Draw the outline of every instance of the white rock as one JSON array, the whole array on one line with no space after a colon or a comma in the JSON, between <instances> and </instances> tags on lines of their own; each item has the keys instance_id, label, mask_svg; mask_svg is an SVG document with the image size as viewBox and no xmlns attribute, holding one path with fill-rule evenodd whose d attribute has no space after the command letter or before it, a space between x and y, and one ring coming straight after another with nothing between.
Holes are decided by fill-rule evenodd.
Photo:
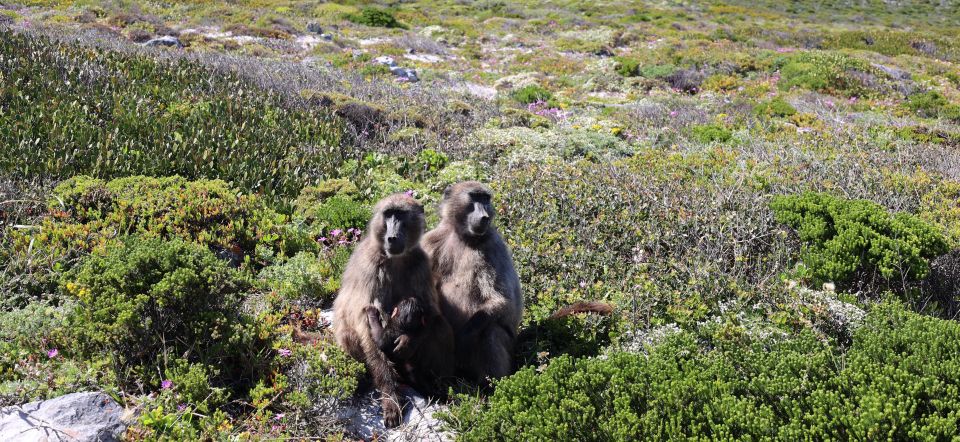
<instances>
[{"instance_id":1,"label":"white rock","mask_svg":"<svg viewBox=\"0 0 960 442\"><path fill-rule=\"evenodd\" d=\"M396 66L396 62L394 58L389 56L379 56L372 60L376 63L388 66L389 67L394 67Z\"/></svg>"}]
</instances>

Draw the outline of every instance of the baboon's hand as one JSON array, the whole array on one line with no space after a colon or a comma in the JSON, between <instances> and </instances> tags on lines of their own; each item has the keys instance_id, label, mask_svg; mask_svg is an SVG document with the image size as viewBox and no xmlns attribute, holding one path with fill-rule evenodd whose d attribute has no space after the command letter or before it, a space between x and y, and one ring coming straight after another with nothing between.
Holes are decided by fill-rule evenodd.
<instances>
[{"instance_id":1,"label":"baboon's hand","mask_svg":"<svg viewBox=\"0 0 960 442\"><path fill-rule=\"evenodd\" d=\"M402 419L401 409L398 403L393 397L386 396L381 399L382 411L383 409L384 423L385 427L392 428L399 426Z\"/></svg>"},{"instance_id":2,"label":"baboon's hand","mask_svg":"<svg viewBox=\"0 0 960 442\"><path fill-rule=\"evenodd\" d=\"M404 334L397 337L394 342L395 346L393 350L393 354L399 358L404 360L408 359L412 356L413 350L413 345L411 345L411 339L409 335Z\"/></svg>"}]
</instances>

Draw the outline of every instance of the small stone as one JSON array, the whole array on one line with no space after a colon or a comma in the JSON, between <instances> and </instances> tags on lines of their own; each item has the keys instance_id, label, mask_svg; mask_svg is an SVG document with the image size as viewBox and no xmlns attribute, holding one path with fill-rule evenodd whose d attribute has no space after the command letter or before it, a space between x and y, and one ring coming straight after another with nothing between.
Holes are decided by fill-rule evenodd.
<instances>
[{"instance_id":1,"label":"small stone","mask_svg":"<svg viewBox=\"0 0 960 442\"><path fill-rule=\"evenodd\" d=\"M323 34L323 32L322 28L319 23L315 22L309 22L307 25L307 31L316 34Z\"/></svg>"},{"instance_id":2,"label":"small stone","mask_svg":"<svg viewBox=\"0 0 960 442\"><path fill-rule=\"evenodd\" d=\"M321 38L328 41L332 41L333 39L333 38L332 34L326 33L320 35Z\"/></svg>"},{"instance_id":3,"label":"small stone","mask_svg":"<svg viewBox=\"0 0 960 442\"><path fill-rule=\"evenodd\" d=\"M163 46L164 47L174 47L181 48L185 46L182 43L178 38L171 36L163 36L148 40L142 45L149 47Z\"/></svg>"},{"instance_id":4,"label":"small stone","mask_svg":"<svg viewBox=\"0 0 960 442\"><path fill-rule=\"evenodd\" d=\"M404 68L395 66L390 68L390 72L399 79L405 81L414 82L418 82L419 79L415 70L408 68Z\"/></svg>"},{"instance_id":5,"label":"small stone","mask_svg":"<svg viewBox=\"0 0 960 442\"><path fill-rule=\"evenodd\" d=\"M378 63L392 68L396 66L396 62L394 58L389 56L379 56L374 59L374 63Z\"/></svg>"}]
</instances>

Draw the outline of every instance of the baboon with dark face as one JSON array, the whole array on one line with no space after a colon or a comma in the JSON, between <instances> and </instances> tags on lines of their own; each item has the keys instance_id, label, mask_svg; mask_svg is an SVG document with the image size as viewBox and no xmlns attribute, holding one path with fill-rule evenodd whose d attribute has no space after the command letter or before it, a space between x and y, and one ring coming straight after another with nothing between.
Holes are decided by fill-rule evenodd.
<instances>
[{"instance_id":1,"label":"baboon with dark face","mask_svg":"<svg viewBox=\"0 0 960 442\"><path fill-rule=\"evenodd\" d=\"M430 255L436 285L441 298L441 308L444 316L453 328L456 338L457 368L469 378L484 385L488 378L497 378L510 374L513 368L512 355L523 308L520 284L509 250L492 223L495 213L491 201L493 192L486 186L474 180L449 186L444 192L440 207L441 223L424 236L424 250Z\"/></svg>"},{"instance_id":2,"label":"baboon with dark face","mask_svg":"<svg viewBox=\"0 0 960 442\"><path fill-rule=\"evenodd\" d=\"M353 357L365 363L375 386L381 393L385 425L391 428L400 424L401 408L396 393L397 373L371 334L368 307L373 307L382 316L393 309L403 298L414 297L424 310L437 319L430 322L410 360L411 365L428 379L434 379L452 374L453 336L449 325L440 314L439 300L432 281L428 257L420 247L419 240L424 230L423 208L415 199L402 194L395 194L381 200L374 208L372 218L367 228L367 234L356 247L345 270L340 291L334 303L334 333L340 346Z\"/></svg>"}]
</instances>

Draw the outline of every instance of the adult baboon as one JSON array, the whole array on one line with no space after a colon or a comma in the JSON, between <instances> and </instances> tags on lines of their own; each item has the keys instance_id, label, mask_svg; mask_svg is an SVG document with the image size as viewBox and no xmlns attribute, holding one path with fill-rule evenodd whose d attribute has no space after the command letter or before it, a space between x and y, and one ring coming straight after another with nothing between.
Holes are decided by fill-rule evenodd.
<instances>
[{"instance_id":1,"label":"adult baboon","mask_svg":"<svg viewBox=\"0 0 960 442\"><path fill-rule=\"evenodd\" d=\"M512 357L514 343L521 318L523 306L520 284L509 250L492 223L495 214L491 203L492 191L486 186L474 180L449 186L444 192L440 206L441 223L423 237L424 250L430 255L436 284L441 300L441 308L444 316L453 328L456 339L457 366L465 375L482 385L488 378L497 378L510 374L513 368Z\"/></svg>"},{"instance_id":2,"label":"adult baboon","mask_svg":"<svg viewBox=\"0 0 960 442\"><path fill-rule=\"evenodd\" d=\"M368 307L375 307L380 313L391 312L398 302L407 297L415 297L428 312L435 313L439 319L431 322L410 362L419 370L435 378L452 374L453 335L449 325L439 314L439 300L432 282L428 257L418 244L424 230L423 208L415 199L402 194L393 194L377 203L365 237L358 244L349 261L343 276L341 289L334 303L334 332L338 342L351 356L365 363L372 377L374 386L381 392L385 426L392 427L399 425L401 418L401 409L396 392L397 373L372 337L368 317Z\"/></svg>"}]
</instances>

